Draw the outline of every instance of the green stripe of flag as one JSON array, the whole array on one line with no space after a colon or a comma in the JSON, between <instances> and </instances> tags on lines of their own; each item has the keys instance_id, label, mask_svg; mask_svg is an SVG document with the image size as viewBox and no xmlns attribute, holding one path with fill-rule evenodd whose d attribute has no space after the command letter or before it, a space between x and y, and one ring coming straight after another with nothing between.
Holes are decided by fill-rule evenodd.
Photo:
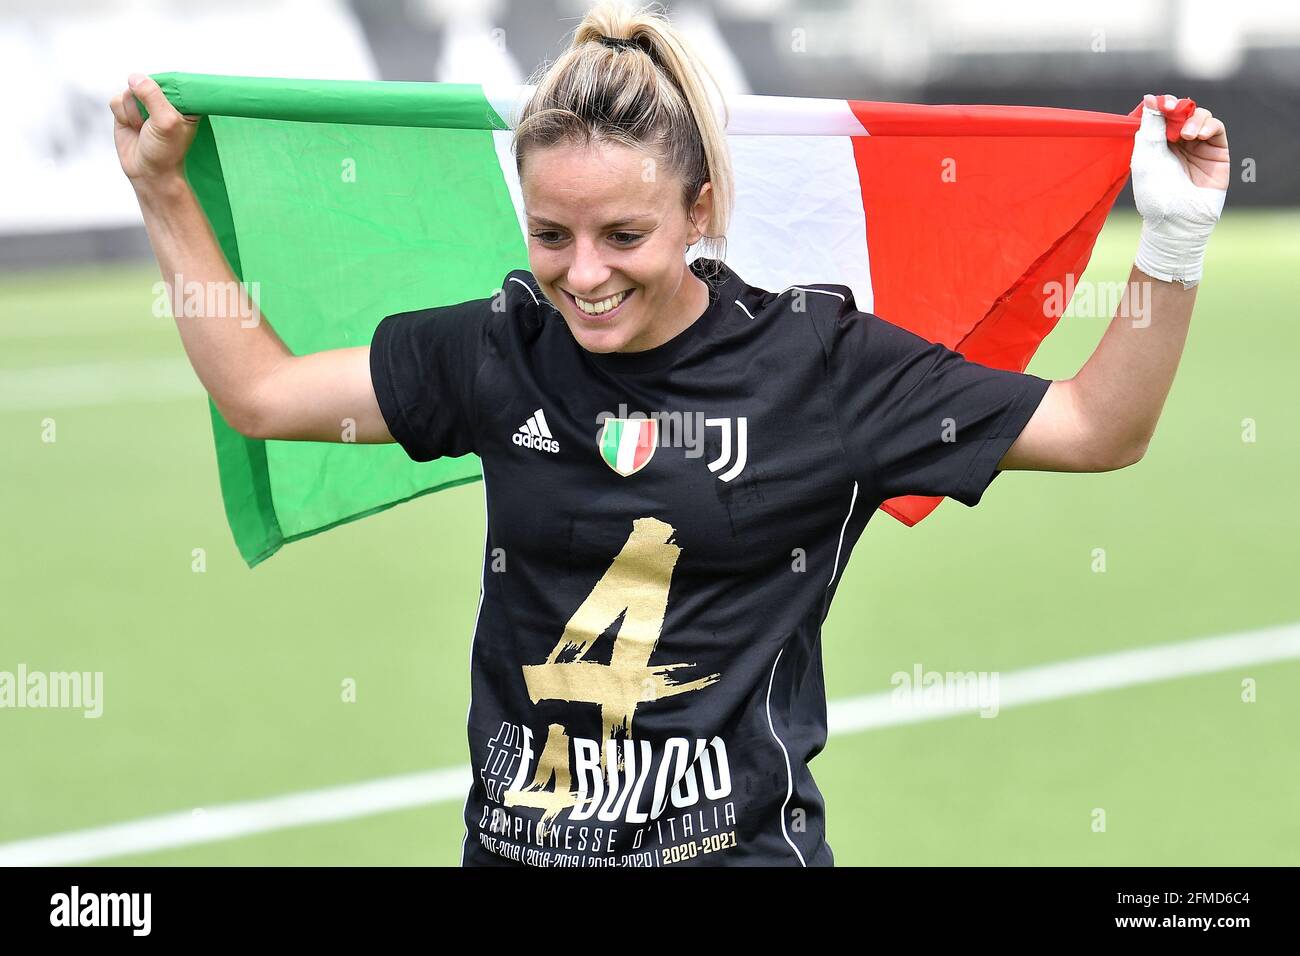
<instances>
[{"instance_id":1,"label":"green stripe of flag","mask_svg":"<svg viewBox=\"0 0 1300 956\"><path fill-rule=\"evenodd\" d=\"M187 159L187 175L237 276L258 286L255 296L267 320L296 354L366 345L384 315L492 296L508 271L528 267L526 248L490 130L506 128L477 85L381 84L276 80L167 74L156 77L175 106L207 116ZM482 475L476 455L415 464L399 446L252 440L235 433L211 408L223 497L238 550L251 568L285 543Z\"/></svg>"}]
</instances>

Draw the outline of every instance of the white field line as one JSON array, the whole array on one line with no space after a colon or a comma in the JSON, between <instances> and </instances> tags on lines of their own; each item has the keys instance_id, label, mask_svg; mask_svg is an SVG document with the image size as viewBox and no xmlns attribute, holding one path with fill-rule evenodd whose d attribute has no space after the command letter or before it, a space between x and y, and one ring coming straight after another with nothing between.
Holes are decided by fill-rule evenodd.
<instances>
[{"instance_id":1,"label":"white field line","mask_svg":"<svg viewBox=\"0 0 1300 956\"><path fill-rule=\"evenodd\" d=\"M80 863L124 855L219 841L299 826L342 821L395 810L401 810L463 798L471 781L467 766L424 772L288 794L278 797L160 815L127 822L0 845L0 866L29 866Z\"/></svg>"},{"instance_id":2,"label":"white field line","mask_svg":"<svg viewBox=\"0 0 1300 956\"><path fill-rule=\"evenodd\" d=\"M64 365L36 368L0 369L0 412L53 410L76 407L100 406L139 402L156 402L201 397L205 393L188 360L181 358L159 358Z\"/></svg>"},{"instance_id":3,"label":"white field line","mask_svg":"<svg viewBox=\"0 0 1300 956\"><path fill-rule=\"evenodd\" d=\"M1239 634L1199 639L1084 658L999 674L996 701L999 709L1082 695L1095 692L1226 670L1238 667L1300 658L1300 624L1290 624ZM893 691L840 700L828 704L828 720L831 733L848 733L894 725L978 712L982 705L976 700L927 704L914 698L896 704Z\"/></svg>"},{"instance_id":4,"label":"white field line","mask_svg":"<svg viewBox=\"0 0 1300 956\"><path fill-rule=\"evenodd\" d=\"M0 866L68 865L230 839L301 826L349 820L380 813L462 800L471 779L469 766L461 766L282 795L277 797L155 816L134 821L0 844ZM999 674L997 705L1001 709L1241 667L1300 659L1300 623L1231 635L1193 640L1086 658ZM980 703L931 707L896 704L893 690L834 701L828 707L829 733L836 735L977 712Z\"/></svg>"}]
</instances>

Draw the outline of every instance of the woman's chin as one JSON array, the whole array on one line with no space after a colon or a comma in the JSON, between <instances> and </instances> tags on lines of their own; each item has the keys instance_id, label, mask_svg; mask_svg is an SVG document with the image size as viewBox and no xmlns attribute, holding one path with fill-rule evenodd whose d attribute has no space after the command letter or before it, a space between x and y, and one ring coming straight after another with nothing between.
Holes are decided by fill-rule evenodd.
<instances>
[{"instance_id":1,"label":"woman's chin","mask_svg":"<svg viewBox=\"0 0 1300 956\"><path fill-rule=\"evenodd\" d=\"M572 333L580 345L587 351L597 353L610 353L622 350L626 344L626 336L622 330L616 327L596 329L592 329L588 327L576 328L570 326Z\"/></svg>"}]
</instances>

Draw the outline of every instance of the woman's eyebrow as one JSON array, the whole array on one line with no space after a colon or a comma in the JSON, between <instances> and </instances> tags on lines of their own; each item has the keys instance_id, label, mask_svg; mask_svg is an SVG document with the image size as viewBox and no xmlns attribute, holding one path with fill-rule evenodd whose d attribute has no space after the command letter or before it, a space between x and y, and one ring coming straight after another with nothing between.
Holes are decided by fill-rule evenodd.
<instances>
[{"instance_id":1,"label":"woman's eyebrow","mask_svg":"<svg viewBox=\"0 0 1300 956\"><path fill-rule=\"evenodd\" d=\"M621 218L606 224L603 228L612 228L629 224L653 218L653 214L648 213ZM552 221L543 217L536 216L529 214L527 218L539 225L552 227L567 228L563 224Z\"/></svg>"}]
</instances>

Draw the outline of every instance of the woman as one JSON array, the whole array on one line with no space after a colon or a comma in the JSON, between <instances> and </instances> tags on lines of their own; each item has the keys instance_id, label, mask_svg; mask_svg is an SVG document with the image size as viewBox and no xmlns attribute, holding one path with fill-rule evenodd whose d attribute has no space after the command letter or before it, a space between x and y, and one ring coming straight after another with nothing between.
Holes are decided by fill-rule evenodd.
<instances>
[{"instance_id":1,"label":"woman","mask_svg":"<svg viewBox=\"0 0 1300 956\"><path fill-rule=\"evenodd\" d=\"M775 293L752 287L715 257L685 262L684 250L725 236L733 197L726 143L701 82L702 69L665 19L602 3L580 24L570 49L546 71L516 127L515 149L527 218L530 270L509 273L499 296L385 317L369 346L293 356L265 322L177 321L186 352L221 413L243 434L266 439L340 441L339 422L354 420L357 442L399 442L414 460L475 452L482 458L489 529L472 654L469 741L475 777L465 808L464 865L831 865L821 797L807 767L827 739L819 632L853 546L881 501L904 494L951 496L972 507L1001 470L1110 471L1143 456L1180 358L1205 248L1228 182L1224 124L1198 109L1172 149L1163 136L1172 101L1149 96L1134 155L1134 192L1145 221L1132 281L1152 284L1149 322L1114 321L1083 370L1064 382L979 365L855 307L847 287L809 284ZM230 283L234 279L183 176L182 162L197 122L176 113L153 81L136 75L112 105L121 164L135 187L163 276Z\"/></svg>"}]
</instances>

